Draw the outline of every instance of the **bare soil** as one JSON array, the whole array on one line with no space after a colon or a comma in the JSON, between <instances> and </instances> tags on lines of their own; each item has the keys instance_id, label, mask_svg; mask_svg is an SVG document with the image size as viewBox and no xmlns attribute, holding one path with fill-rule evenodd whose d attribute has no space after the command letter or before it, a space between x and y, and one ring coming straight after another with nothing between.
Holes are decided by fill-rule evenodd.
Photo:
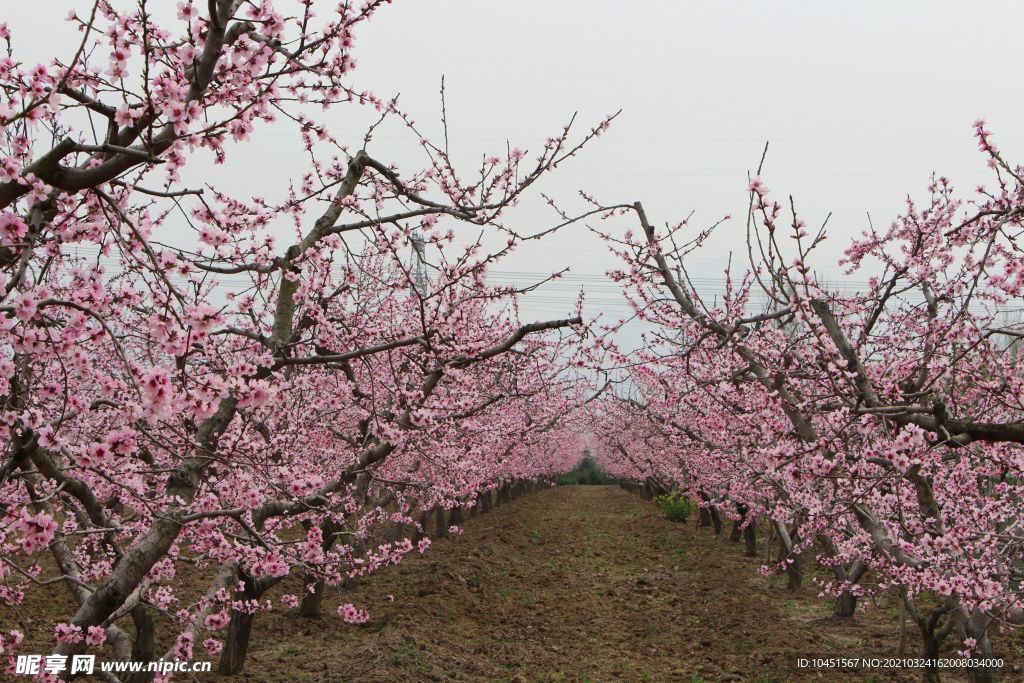
<instances>
[{"instance_id":1,"label":"bare soil","mask_svg":"<svg viewBox=\"0 0 1024 683\"><path fill-rule=\"evenodd\" d=\"M325 597L325 619L311 624L291 613L260 615L244 680L259 681L643 681L920 681L919 671L809 671L797 669L797 657L893 657L897 649L897 621L892 606L871 607L851 623L837 622L812 585L795 593L786 589L782 578L759 575L759 560L744 557L741 547L705 528L667 522L655 505L612 486L569 486L532 493L465 522L463 535L435 542L428 552L367 578L355 589L337 591ZM1000 680L1018 680L1020 639L996 638L997 652L1008 660ZM347 601L370 610L374 620L358 629L342 623L332 609ZM920 653L911 622L907 655ZM963 680L963 673L951 673L944 680Z\"/></svg>"},{"instance_id":2,"label":"bare soil","mask_svg":"<svg viewBox=\"0 0 1024 683\"><path fill-rule=\"evenodd\" d=\"M920 681L920 671L808 670L797 668L798 657L894 657L897 649L897 615L890 603L869 607L851 623L837 621L811 584L797 592L786 590L784 578L759 575L761 560L743 557L742 547L704 527L667 522L654 504L613 486L567 486L532 493L465 521L462 535L435 541L429 550L363 579L356 588L328 588L321 620L303 619L293 610L275 610L257 615L245 672L233 680L268 682L534 681L682 681L788 682L793 681ZM69 599L33 593L15 614L0 608L0 628L22 627L30 644L49 647L53 635L42 628L72 610ZM1022 680L1024 642L1019 634L994 634L996 653L1007 660L1000 681ZM345 602L370 610L373 619L363 627L345 624L335 610ZM195 573L179 575L188 592L201 593L209 577ZM292 577L264 599L302 591L301 580ZM919 643L912 623L908 625L908 656L918 656ZM964 681L963 672L948 672L942 680ZM162 627L159 640L169 643L174 633ZM212 675L199 680L232 680Z\"/></svg>"}]
</instances>

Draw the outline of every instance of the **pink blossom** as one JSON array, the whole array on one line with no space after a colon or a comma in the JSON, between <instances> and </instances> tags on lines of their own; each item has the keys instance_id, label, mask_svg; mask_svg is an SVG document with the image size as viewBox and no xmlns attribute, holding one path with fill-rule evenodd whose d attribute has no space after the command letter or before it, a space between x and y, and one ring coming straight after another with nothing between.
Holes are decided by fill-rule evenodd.
<instances>
[{"instance_id":1,"label":"pink blossom","mask_svg":"<svg viewBox=\"0 0 1024 683\"><path fill-rule=\"evenodd\" d=\"M87 630L87 634L85 641L89 646L98 647L102 646L106 640L106 630L99 626L89 626Z\"/></svg>"},{"instance_id":2,"label":"pink blossom","mask_svg":"<svg viewBox=\"0 0 1024 683\"><path fill-rule=\"evenodd\" d=\"M83 641L82 629L78 626L67 623L60 623L56 625L54 633L58 643L77 643Z\"/></svg>"},{"instance_id":3,"label":"pink blossom","mask_svg":"<svg viewBox=\"0 0 1024 683\"><path fill-rule=\"evenodd\" d=\"M219 630L227 626L229 619L227 612L224 610L209 614L205 620L205 626L211 630Z\"/></svg>"},{"instance_id":4,"label":"pink blossom","mask_svg":"<svg viewBox=\"0 0 1024 683\"><path fill-rule=\"evenodd\" d=\"M184 660L191 660L193 655L193 644L194 638L192 634L188 632L183 632L177 637L175 645L175 654L176 658Z\"/></svg>"},{"instance_id":5,"label":"pink blossom","mask_svg":"<svg viewBox=\"0 0 1024 683\"><path fill-rule=\"evenodd\" d=\"M28 226L22 218L16 214L4 211L0 213L0 243L12 244L20 242L25 236L28 230Z\"/></svg>"},{"instance_id":6,"label":"pink blossom","mask_svg":"<svg viewBox=\"0 0 1024 683\"><path fill-rule=\"evenodd\" d=\"M57 529L57 525L50 515L42 510L34 515L23 509L21 518L16 525L22 534L21 547L25 553L31 554L47 546L52 539Z\"/></svg>"},{"instance_id":7,"label":"pink blossom","mask_svg":"<svg viewBox=\"0 0 1024 683\"><path fill-rule=\"evenodd\" d=\"M15 314L20 320L27 321L32 320L37 315L39 301L34 292L25 292L16 297L14 301L14 310Z\"/></svg>"},{"instance_id":8,"label":"pink blossom","mask_svg":"<svg viewBox=\"0 0 1024 683\"><path fill-rule=\"evenodd\" d=\"M368 622L370 617L367 611L358 609L348 602L338 607L337 611L346 623L353 624L363 624Z\"/></svg>"}]
</instances>

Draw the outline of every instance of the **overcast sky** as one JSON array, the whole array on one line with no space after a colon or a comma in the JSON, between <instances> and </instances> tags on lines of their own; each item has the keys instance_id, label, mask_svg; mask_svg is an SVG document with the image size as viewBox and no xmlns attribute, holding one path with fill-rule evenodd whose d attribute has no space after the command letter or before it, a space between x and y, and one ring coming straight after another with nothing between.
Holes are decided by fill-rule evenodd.
<instances>
[{"instance_id":1,"label":"overcast sky","mask_svg":"<svg viewBox=\"0 0 1024 683\"><path fill-rule=\"evenodd\" d=\"M571 205L580 188L607 202L643 200L654 220L677 221L694 210L697 227L727 214L743 217L748 171L755 167L765 141L772 143L763 177L776 195L793 194L801 212L812 226L832 210L829 245L814 264L822 273L839 274L834 261L850 237L864 228L868 212L877 223L888 224L908 194L922 197L932 171L949 176L965 191L989 180L971 135L971 121L984 116L1009 159L1024 162L1022 66L1024 2L910 0L890 1L772 0L715 2L560 0L396 0L359 31L354 82L386 98L401 92L401 107L414 115L427 131L438 132L438 84L446 76L451 140L456 153L472 164L485 152L502 152L506 138L515 146L534 148L578 110L582 123L593 124L609 111L625 110L610 132L541 188ZM544 291L525 312L538 317L567 312L582 281L591 293L590 312L624 313L625 308L601 274L617 264L591 234L580 227L524 249L499 270L535 273L569 266L578 277ZM270 130L220 168L201 163L192 172L237 192L281 196L289 179L308 169L292 138ZM66 61L75 46L64 17L72 7L84 12L88 2L0 0L0 16L10 24L20 53L44 60L59 52ZM699 275L715 276L744 236L741 218L723 228L704 258L690 268ZM412 163L416 141L395 128L375 140L371 153L378 159ZM355 142L363 133L364 118L340 106L329 115L334 132ZM525 228L547 225L552 216L530 203L514 217ZM322 0L323 12L331 11L337 0Z\"/></svg>"}]
</instances>

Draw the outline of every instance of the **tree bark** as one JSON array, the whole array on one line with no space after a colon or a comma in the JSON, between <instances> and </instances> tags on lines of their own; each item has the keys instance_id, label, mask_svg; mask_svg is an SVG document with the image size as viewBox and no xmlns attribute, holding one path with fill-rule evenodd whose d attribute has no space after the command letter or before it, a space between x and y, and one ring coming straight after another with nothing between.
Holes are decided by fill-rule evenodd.
<instances>
[{"instance_id":1,"label":"tree bark","mask_svg":"<svg viewBox=\"0 0 1024 683\"><path fill-rule=\"evenodd\" d=\"M903 592L901 596L907 611L918 626L922 641L923 657L928 660L938 659L942 643L948 635L953 626L963 619L957 619L958 615L953 613L956 608L955 603L951 598L944 607L939 607L926 614L922 614L911 599ZM940 683L940 670L936 667L930 667L923 670L923 680L927 683Z\"/></svg>"},{"instance_id":2,"label":"tree bark","mask_svg":"<svg viewBox=\"0 0 1024 683\"><path fill-rule=\"evenodd\" d=\"M448 529L447 519L448 517L447 510L441 506L435 506L434 513L435 535L439 538L443 538L449 536Z\"/></svg>"},{"instance_id":3,"label":"tree bark","mask_svg":"<svg viewBox=\"0 0 1024 683\"><path fill-rule=\"evenodd\" d=\"M733 521L730 534L729 540L734 543L738 543L742 538L741 519L737 519Z\"/></svg>"},{"instance_id":4,"label":"tree bark","mask_svg":"<svg viewBox=\"0 0 1024 683\"><path fill-rule=\"evenodd\" d=\"M414 540L418 541L429 535L428 529L432 512L430 509L421 509L417 520L419 528L416 531Z\"/></svg>"},{"instance_id":5,"label":"tree bark","mask_svg":"<svg viewBox=\"0 0 1024 683\"><path fill-rule=\"evenodd\" d=\"M835 616L842 618L853 618L856 612L857 600L857 596L853 594L850 590L844 590L836 600Z\"/></svg>"},{"instance_id":6,"label":"tree bark","mask_svg":"<svg viewBox=\"0 0 1024 683\"><path fill-rule=\"evenodd\" d=\"M787 588L794 591L799 590L802 584L802 567L803 563L801 554L794 551L799 542L799 534L797 526L791 531L782 522L774 522L780 538L779 561L786 562Z\"/></svg>"},{"instance_id":7,"label":"tree bark","mask_svg":"<svg viewBox=\"0 0 1024 683\"><path fill-rule=\"evenodd\" d=\"M135 635L131 657L133 662L147 662L155 660L155 626L152 616L146 607L140 605L132 609L131 615L135 628ZM154 672L140 672L128 673L122 680L126 683L148 683L154 679Z\"/></svg>"},{"instance_id":8,"label":"tree bark","mask_svg":"<svg viewBox=\"0 0 1024 683\"><path fill-rule=\"evenodd\" d=\"M325 584L323 580L306 576L303 582L303 597L300 604L299 613L301 617L312 619L320 619ZM312 592L307 588L311 583L313 587Z\"/></svg>"},{"instance_id":9,"label":"tree bark","mask_svg":"<svg viewBox=\"0 0 1024 683\"><path fill-rule=\"evenodd\" d=\"M961 638L973 638L976 642L971 654L972 659L993 659L992 645L987 633L992 618L977 610L973 610L972 612L963 616L961 624ZM997 674L993 667L978 666L966 669L967 679L970 683L997 683Z\"/></svg>"},{"instance_id":10,"label":"tree bark","mask_svg":"<svg viewBox=\"0 0 1024 683\"><path fill-rule=\"evenodd\" d=\"M801 555L791 553L789 557L792 561L789 564L787 570L787 587L789 590L796 591L800 589L802 585L802 579L803 559Z\"/></svg>"},{"instance_id":11,"label":"tree bark","mask_svg":"<svg viewBox=\"0 0 1024 683\"><path fill-rule=\"evenodd\" d=\"M710 505L709 512L716 535L721 535L723 528L723 521L721 515L716 507Z\"/></svg>"},{"instance_id":12,"label":"tree bark","mask_svg":"<svg viewBox=\"0 0 1024 683\"><path fill-rule=\"evenodd\" d=\"M923 652L924 658L928 660L933 660L939 658L940 643L938 639L932 631L925 625L919 622L919 627L921 631ZM929 667L923 670L922 680L926 683L940 683L940 679L939 670L934 667Z\"/></svg>"},{"instance_id":13,"label":"tree bark","mask_svg":"<svg viewBox=\"0 0 1024 683\"><path fill-rule=\"evenodd\" d=\"M743 530L743 534L746 548L745 556L749 557L757 557L757 547L756 524L756 520L752 518Z\"/></svg>"},{"instance_id":14,"label":"tree bark","mask_svg":"<svg viewBox=\"0 0 1024 683\"><path fill-rule=\"evenodd\" d=\"M232 610L223 652L219 661L218 672L223 675L234 675L240 673L244 666L255 613L242 611ZM240 575L240 579L243 585L243 590L235 592L234 599L244 601L259 600L263 592L254 578L244 575Z\"/></svg>"}]
</instances>

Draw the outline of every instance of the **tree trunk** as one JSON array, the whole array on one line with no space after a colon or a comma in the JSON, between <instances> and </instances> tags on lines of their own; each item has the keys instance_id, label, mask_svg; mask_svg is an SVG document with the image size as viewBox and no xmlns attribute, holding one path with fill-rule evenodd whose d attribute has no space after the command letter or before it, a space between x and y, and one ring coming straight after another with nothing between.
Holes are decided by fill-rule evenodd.
<instances>
[{"instance_id":1,"label":"tree trunk","mask_svg":"<svg viewBox=\"0 0 1024 683\"><path fill-rule=\"evenodd\" d=\"M743 530L743 534L745 542L746 550L745 555L748 557L757 557L756 519L751 519Z\"/></svg>"},{"instance_id":2,"label":"tree trunk","mask_svg":"<svg viewBox=\"0 0 1024 683\"><path fill-rule=\"evenodd\" d=\"M441 506L435 506L434 511L435 535L439 538L448 537L447 510Z\"/></svg>"},{"instance_id":3,"label":"tree trunk","mask_svg":"<svg viewBox=\"0 0 1024 683\"><path fill-rule=\"evenodd\" d=\"M360 574L352 575L345 575L341 582L341 586L347 589L353 589L358 585L360 578ZM355 556L361 556L365 548L366 542L362 540L358 540L351 544L352 551Z\"/></svg>"},{"instance_id":4,"label":"tree trunk","mask_svg":"<svg viewBox=\"0 0 1024 683\"><path fill-rule=\"evenodd\" d=\"M218 672L223 675L234 675L240 673L244 666L255 613L232 610L223 652L219 661ZM235 594L234 599L243 601L258 600L262 594L255 580L251 577L244 575L240 577L243 584L243 590Z\"/></svg>"},{"instance_id":5,"label":"tree trunk","mask_svg":"<svg viewBox=\"0 0 1024 683\"><path fill-rule=\"evenodd\" d=\"M939 657L940 643L935 634L925 625L919 624L922 636L924 658L928 660L934 660ZM926 683L940 683L939 669L933 667L929 667L923 670L922 680Z\"/></svg>"},{"instance_id":6,"label":"tree trunk","mask_svg":"<svg viewBox=\"0 0 1024 683\"><path fill-rule=\"evenodd\" d=\"M991 667L978 666L967 669L967 680L971 683L997 683L997 670ZM990 659L993 657L991 645L989 639L985 635L984 640L986 645L985 652L982 647L982 640L978 640L978 643L972 652L972 657L982 659Z\"/></svg>"},{"instance_id":7,"label":"tree trunk","mask_svg":"<svg viewBox=\"0 0 1024 683\"><path fill-rule=\"evenodd\" d=\"M796 553L791 553L788 558L793 561L788 563L787 572L787 588L793 591L800 590L802 583L802 571L803 559L801 555Z\"/></svg>"},{"instance_id":8,"label":"tree trunk","mask_svg":"<svg viewBox=\"0 0 1024 683\"><path fill-rule=\"evenodd\" d=\"M716 507L710 505L709 512L716 535L721 535L723 528L723 521L721 515Z\"/></svg>"},{"instance_id":9,"label":"tree trunk","mask_svg":"<svg viewBox=\"0 0 1024 683\"><path fill-rule=\"evenodd\" d=\"M147 662L155 660L155 631L154 622L148 608L140 605L132 609L131 615L135 628L135 637L131 657L133 662ZM148 683L153 680L155 672L139 672L127 673L122 679L125 683Z\"/></svg>"},{"instance_id":10,"label":"tree trunk","mask_svg":"<svg viewBox=\"0 0 1024 683\"><path fill-rule=\"evenodd\" d=\"M971 654L971 658L977 660L993 659L991 642L986 634L992 619L974 609L970 614L965 616L961 625L961 638L973 638L976 642ZM995 668L978 666L966 669L967 679L970 683L996 683L997 677Z\"/></svg>"},{"instance_id":11,"label":"tree trunk","mask_svg":"<svg viewBox=\"0 0 1024 683\"><path fill-rule=\"evenodd\" d=\"M737 519L733 521L730 534L729 540L734 543L738 543L742 537L742 531L741 527L742 521L741 519Z\"/></svg>"},{"instance_id":12,"label":"tree trunk","mask_svg":"<svg viewBox=\"0 0 1024 683\"><path fill-rule=\"evenodd\" d=\"M842 618L851 618L855 615L857 603L857 596L853 594L850 590L844 590L836 600L835 616Z\"/></svg>"},{"instance_id":13,"label":"tree trunk","mask_svg":"<svg viewBox=\"0 0 1024 683\"><path fill-rule=\"evenodd\" d=\"M299 615L304 618L317 619L321 619L321 610L325 584L323 580L309 577L306 577L303 582L304 589L302 598L299 609ZM313 586L313 592L309 591L308 587L311 583Z\"/></svg>"},{"instance_id":14,"label":"tree trunk","mask_svg":"<svg viewBox=\"0 0 1024 683\"><path fill-rule=\"evenodd\" d=\"M432 512L429 508L425 510L421 509L417 521L419 527L416 532L413 540L418 541L427 536L428 534L428 528Z\"/></svg>"},{"instance_id":15,"label":"tree trunk","mask_svg":"<svg viewBox=\"0 0 1024 683\"><path fill-rule=\"evenodd\" d=\"M303 592L299 610L300 617L319 619L324 588L324 581L316 576L305 574L302 581ZM319 525L322 537L321 547L326 551L330 550L338 539L336 532L340 530L340 526L330 520L326 520ZM304 521L301 526L308 531L310 527L309 522ZM358 552L361 547L358 543L353 545L353 551ZM307 588L312 584L314 588L312 594ZM268 587L278 582L274 580Z\"/></svg>"},{"instance_id":16,"label":"tree trunk","mask_svg":"<svg viewBox=\"0 0 1024 683\"><path fill-rule=\"evenodd\" d=\"M222 675L236 675L243 670L255 614L233 612L229 625L224 650L219 661L218 672Z\"/></svg>"},{"instance_id":17,"label":"tree trunk","mask_svg":"<svg viewBox=\"0 0 1024 683\"><path fill-rule=\"evenodd\" d=\"M799 543L799 536L798 527L794 527L792 531L784 524L780 522L774 522L780 538L779 561L786 562L787 588L796 591L802 586L802 567L803 563L801 555L793 551Z\"/></svg>"}]
</instances>

